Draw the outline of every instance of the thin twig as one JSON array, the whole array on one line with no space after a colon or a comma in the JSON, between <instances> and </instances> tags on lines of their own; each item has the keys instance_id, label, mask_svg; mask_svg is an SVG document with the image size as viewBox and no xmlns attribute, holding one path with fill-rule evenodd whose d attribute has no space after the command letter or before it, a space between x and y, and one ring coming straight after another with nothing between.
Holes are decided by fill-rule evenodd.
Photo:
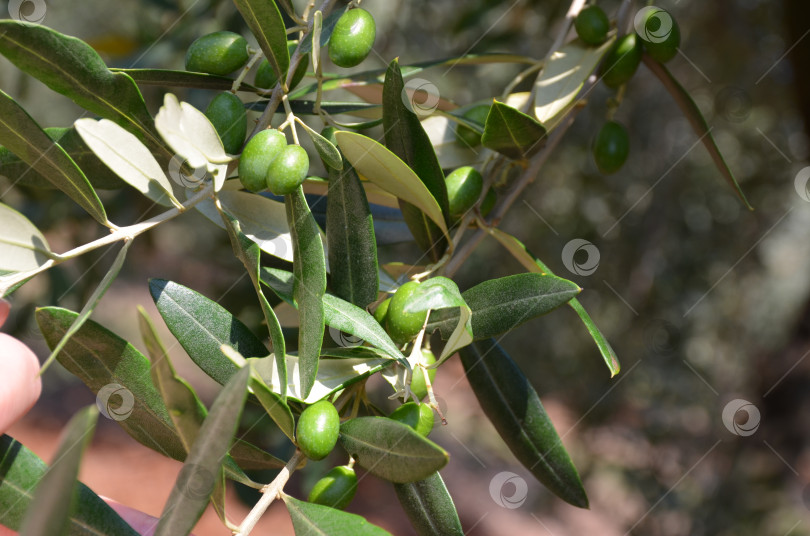
<instances>
[{"instance_id":1,"label":"thin twig","mask_svg":"<svg viewBox=\"0 0 810 536\"><path fill-rule=\"evenodd\" d=\"M263 495L245 518L239 527L239 531L233 536L247 536L252 530L270 505L280 494L291 475L300 462L303 457L303 453L298 449L293 456L271 483L261 489Z\"/></svg>"}]
</instances>

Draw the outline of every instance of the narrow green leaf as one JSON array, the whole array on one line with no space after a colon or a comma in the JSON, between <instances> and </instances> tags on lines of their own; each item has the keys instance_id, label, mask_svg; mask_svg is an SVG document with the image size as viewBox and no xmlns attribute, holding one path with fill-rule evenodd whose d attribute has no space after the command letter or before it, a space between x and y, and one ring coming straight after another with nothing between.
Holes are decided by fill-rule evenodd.
<instances>
[{"instance_id":1,"label":"narrow green leaf","mask_svg":"<svg viewBox=\"0 0 810 536\"><path fill-rule=\"evenodd\" d=\"M260 276L261 282L273 290L276 295L290 305L297 307L294 296L294 273L280 269L268 267L260 267Z\"/></svg>"},{"instance_id":2,"label":"narrow green leaf","mask_svg":"<svg viewBox=\"0 0 810 536\"><path fill-rule=\"evenodd\" d=\"M370 138L353 132L339 131L335 134L342 153L359 174L389 193L419 209L447 236L448 232L441 208L432 194L410 167L388 149Z\"/></svg>"},{"instance_id":3,"label":"narrow green leaf","mask_svg":"<svg viewBox=\"0 0 810 536\"><path fill-rule=\"evenodd\" d=\"M447 191L443 173L430 140L422 126L419 117L406 104L406 89L397 58L389 64L383 88L383 124L385 136L385 145L413 170L426 187L438 204L445 219L449 213ZM439 229L423 215L419 214L414 207L403 207L403 215L417 242L424 251L429 252L434 261L440 259L447 245Z\"/></svg>"},{"instance_id":4,"label":"narrow green leaf","mask_svg":"<svg viewBox=\"0 0 810 536\"><path fill-rule=\"evenodd\" d=\"M0 438L0 502L3 506L0 510L0 524L19 532L23 519L32 504L33 491L43 479L50 469L38 456L10 436L4 435ZM65 534L72 536L138 536L137 532L128 525L119 515L88 487L79 482L77 486L75 506L69 514Z\"/></svg>"},{"instance_id":5,"label":"narrow green leaf","mask_svg":"<svg viewBox=\"0 0 810 536\"><path fill-rule=\"evenodd\" d=\"M700 110L685 88L679 83L665 66L644 53L643 60L645 64L655 76L659 79L675 101L708 151L719 171L729 183L742 201L749 210L753 209L721 153L711 133L711 129Z\"/></svg>"},{"instance_id":6,"label":"narrow green leaf","mask_svg":"<svg viewBox=\"0 0 810 536\"><path fill-rule=\"evenodd\" d=\"M363 517L328 507L298 500L282 492L282 497L291 517L296 536L391 536L388 532L367 522Z\"/></svg>"},{"instance_id":7,"label":"narrow green leaf","mask_svg":"<svg viewBox=\"0 0 810 536\"><path fill-rule=\"evenodd\" d=\"M275 1L267 0L232 0L255 37L276 75L278 80L284 80L289 67L290 59L287 42L285 25Z\"/></svg>"},{"instance_id":8,"label":"narrow green leaf","mask_svg":"<svg viewBox=\"0 0 810 536\"><path fill-rule=\"evenodd\" d=\"M291 441L295 441L294 435L295 423L293 415L289 407L285 402L286 392L284 398L282 395L272 391L264 382L251 376L250 386L251 390L267 413Z\"/></svg>"},{"instance_id":9,"label":"narrow green leaf","mask_svg":"<svg viewBox=\"0 0 810 536\"><path fill-rule=\"evenodd\" d=\"M614 350L577 298L572 298L568 303L579 316L598 348L613 377L620 372L620 364ZM488 228L488 233L501 243L526 269L532 272L554 275L552 271L541 261L526 249L525 245L514 237L496 228Z\"/></svg>"},{"instance_id":10,"label":"narrow green leaf","mask_svg":"<svg viewBox=\"0 0 810 536\"><path fill-rule=\"evenodd\" d=\"M127 74L110 72L96 51L82 40L61 34L45 26L3 19L0 23L0 52L21 70L38 79L54 91L64 95L92 113L111 120L139 136L152 149L163 147L154 129L153 122L138 87Z\"/></svg>"},{"instance_id":11,"label":"narrow green leaf","mask_svg":"<svg viewBox=\"0 0 810 536\"><path fill-rule=\"evenodd\" d=\"M365 191L354 168L345 160L342 171L330 169L326 216L326 230L332 291L338 296L360 307L365 307L376 299L379 286L379 272L374 224Z\"/></svg>"},{"instance_id":12,"label":"narrow green leaf","mask_svg":"<svg viewBox=\"0 0 810 536\"><path fill-rule=\"evenodd\" d=\"M437 472L423 480L405 484L393 484L398 499L418 536L431 536L435 535L452 536L463 536L464 532L461 525L456 508L440 474Z\"/></svg>"},{"instance_id":13,"label":"narrow green leaf","mask_svg":"<svg viewBox=\"0 0 810 536\"><path fill-rule=\"evenodd\" d=\"M83 454L93 436L99 410L94 405L83 409L73 416L63 430L58 447L54 455L54 461L37 486L20 531L27 536L50 536L61 533L66 527L76 497L78 472Z\"/></svg>"},{"instance_id":14,"label":"narrow green leaf","mask_svg":"<svg viewBox=\"0 0 810 536\"><path fill-rule=\"evenodd\" d=\"M5 204L0 203L0 270L12 272L24 272L37 269L48 261L52 254L45 237L25 216Z\"/></svg>"},{"instance_id":15,"label":"narrow green leaf","mask_svg":"<svg viewBox=\"0 0 810 536\"><path fill-rule=\"evenodd\" d=\"M519 160L529 158L539 150L545 143L546 130L543 125L533 118L501 102L494 101L487 118L482 141L483 145L512 159Z\"/></svg>"},{"instance_id":16,"label":"narrow green leaf","mask_svg":"<svg viewBox=\"0 0 810 536\"><path fill-rule=\"evenodd\" d=\"M326 288L326 276L325 255L319 228L304 197L303 189L299 186L296 191L286 197L287 219L290 227L294 253L294 292L295 300L299 307L299 316L300 334L298 348L299 367L297 368L301 394L306 398L314 384L318 369L318 365L324 330L324 313L323 298Z\"/></svg>"},{"instance_id":17,"label":"narrow green leaf","mask_svg":"<svg viewBox=\"0 0 810 536\"><path fill-rule=\"evenodd\" d=\"M538 396L520 369L493 339L479 341L459 351L467 378L483 410L515 457L542 483L551 491L570 504L583 508L588 508L588 499L577 472Z\"/></svg>"},{"instance_id":18,"label":"narrow green leaf","mask_svg":"<svg viewBox=\"0 0 810 536\"><path fill-rule=\"evenodd\" d=\"M253 285L261 306L265 320L267 324L273 348L273 353L280 356L286 355L286 344L280 323L272 307L266 298L262 290L259 277L260 258L261 254L259 246L248 239L241 231L240 222L221 210L219 210L229 236L234 253L244 266L247 271ZM276 361L278 375L282 384L287 384L287 377L286 360L280 359ZM286 394L282 392L282 401L286 403Z\"/></svg>"},{"instance_id":19,"label":"narrow green leaf","mask_svg":"<svg viewBox=\"0 0 810 536\"><path fill-rule=\"evenodd\" d=\"M46 134L29 114L7 94L0 90L0 144L9 149L34 170L71 198L100 223L110 227L104 208L86 177L67 153ZM3 40L2 31L4 21L0 21L0 51Z\"/></svg>"},{"instance_id":20,"label":"narrow green leaf","mask_svg":"<svg viewBox=\"0 0 810 536\"><path fill-rule=\"evenodd\" d=\"M59 144L85 174L91 185L96 189L117 189L125 187L125 183L106 166L86 145L76 131L72 128L61 128L47 127L43 130L53 141ZM0 146L0 174L13 180L15 184L37 188L50 189L56 188L53 184L7 148Z\"/></svg>"},{"instance_id":21,"label":"narrow green leaf","mask_svg":"<svg viewBox=\"0 0 810 536\"><path fill-rule=\"evenodd\" d=\"M328 170L341 170L343 166L342 156L336 147L328 140L316 132L303 122L299 122L299 125L303 127L313 142L313 144L320 157L326 165Z\"/></svg>"},{"instance_id":22,"label":"narrow green leaf","mask_svg":"<svg viewBox=\"0 0 810 536\"><path fill-rule=\"evenodd\" d=\"M323 300L325 319L327 325L358 338L371 345L382 350L393 359L400 360L404 357L401 352L378 322L365 310L335 296L325 293Z\"/></svg>"},{"instance_id":23,"label":"narrow green leaf","mask_svg":"<svg viewBox=\"0 0 810 536\"><path fill-rule=\"evenodd\" d=\"M327 16L323 19L322 24L319 43L322 48L327 45L332 34L335 26L340 17L346 12L348 6L335 9ZM302 55L303 54L312 52L312 34L309 34L302 42L300 46Z\"/></svg>"},{"instance_id":24,"label":"narrow green leaf","mask_svg":"<svg viewBox=\"0 0 810 536\"><path fill-rule=\"evenodd\" d=\"M472 312L472 328L475 340L485 339L508 331L535 317L545 314L566 303L577 295L581 290L578 286L570 281L548 274L524 273L486 281L463 292L462 296ZM429 332L437 328L441 329L443 338L447 338L458 323L458 312L449 310L432 313L428 325Z\"/></svg>"},{"instance_id":25,"label":"narrow green leaf","mask_svg":"<svg viewBox=\"0 0 810 536\"><path fill-rule=\"evenodd\" d=\"M172 536L190 533L201 516L214 490L217 477L222 471L223 462L233 441L246 399L248 383L250 373L249 369L243 369L232 377L217 397L200 430L168 499L155 532L155 536Z\"/></svg>"},{"instance_id":26,"label":"narrow green leaf","mask_svg":"<svg viewBox=\"0 0 810 536\"><path fill-rule=\"evenodd\" d=\"M75 122L74 127L89 148L115 173L123 180L150 199L166 206L182 206L174 196L172 186L160 165L146 146L131 133L108 119L95 120L90 118L82 118Z\"/></svg>"},{"instance_id":27,"label":"narrow green leaf","mask_svg":"<svg viewBox=\"0 0 810 536\"><path fill-rule=\"evenodd\" d=\"M198 293L180 284L160 279L150 279L149 289L156 306L167 326L183 347L193 361L208 375L223 386L237 370L236 366L221 353L220 348L224 343L233 347L245 357L264 357L270 354L262 342L239 320L221 306Z\"/></svg>"},{"instance_id":28,"label":"narrow green leaf","mask_svg":"<svg viewBox=\"0 0 810 536\"><path fill-rule=\"evenodd\" d=\"M551 54L535 82L532 94L535 118L548 129L552 129L571 108L576 97L605 54L610 50L615 40L615 36L611 36L605 43L597 47L588 46L578 38L564 45L558 50Z\"/></svg>"},{"instance_id":29,"label":"narrow green leaf","mask_svg":"<svg viewBox=\"0 0 810 536\"><path fill-rule=\"evenodd\" d=\"M410 426L385 417L359 417L342 422L339 441L345 450L363 467L376 476L397 483L406 483L424 479L440 469L447 463L450 455L442 448L413 430Z\"/></svg>"},{"instance_id":30,"label":"narrow green leaf","mask_svg":"<svg viewBox=\"0 0 810 536\"><path fill-rule=\"evenodd\" d=\"M227 91L231 90L234 82L233 78L196 72L161 69L135 68L110 68L113 73L123 73L129 75L137 84L179 87ZM248 91L262 94L265 90L257 88L243 81L237 91Z\"/></svg>"},{"instance_id":31,"label":"narrow green leaf","mask_svg":"<svg viewBox=\"0 0 810 536\"><path fill-rule=\"evenodd\" d=\"M128 250L134 240L126 240L117 255L113 263L80 312L76 319L71 325L44 363L41 368L43 371L47 369L67 343L72 335L76 333L89 318L108 289L112 284L120 271L126 258Z\"/></svg>"}]
</instances>

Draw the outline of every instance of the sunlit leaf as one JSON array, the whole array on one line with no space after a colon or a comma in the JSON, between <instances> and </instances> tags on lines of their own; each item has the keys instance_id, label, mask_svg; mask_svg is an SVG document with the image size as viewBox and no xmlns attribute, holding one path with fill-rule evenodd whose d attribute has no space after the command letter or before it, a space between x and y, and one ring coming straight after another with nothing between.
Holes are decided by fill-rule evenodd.
<instances>
[{"instance_id":1,"label":"sunlit leaf","mask_svg":"<svg viewBox=\"0 0 810 536\"><path fill-rule=\"evenodd\" d=\"M137 68L111 68L111 72L118 72L126 74L139 84L191 88L228 91L232 89L234 79L229 77L196 72L161 69ZM243 81L237 91L247 91L261 93L265 90L252 86Z\"/></svg>"},{"instance_id":2,"label":"sunlit leaf","mask_svg":"<svg viewBox=\"0 0 810 536\"><path fill-rule=\"evenodd\" d=\"M399 502L417 533L421 536L440 534L444 536L463 536L464 534L454 503L439 473L437 472L425 479L410 483L393 485Z\"/></svg>"},{"instance_id":3,"label":"sunlit leaf","mask_svg":"<svg viewBox=\"0 0 810 536\"><path fill-rule=\"evenodd\" d=\"M0 270L15 272L23 272L36 269L43 265L52 255L46 239L42 233L23 215L7 205L0 203Z\"/></svg>"},{"instance_id":4,"label":"sunlit leaf","mask_svg":"<svg viewBox=\"0 0 810 536\"><path fill-rule=\"evenodd\" d=\"M286 28L283 20L275 1L265 0L232 0L258 42L268 61L272 67L278 80L283 80L289 67L290 59L287 45Z\"/></svg>"},{"instance_id":5,"label":"sunlit leaf","mask_svg":"<svg viewBox=\"0 0 810 536\"><path fill-rule=\"evenodd\" d=\"M528 158L538 151L544 145L546 130L538 121L526 114L501 102L494 101L487 118L482 140L483 145L512 159L518 160Z\"/></svg>"},{"instance_id":6,"label":"sunlit leaf","mask_svg":"<svg viewBox=\"0 0 810 536\"><path fill-rule=\"evenodd\" d=\"M298 500L282 492L282 498L291 517L296 536L391 536L388 532L367 522L362 516L345 512L329 507Z\"/></svg>"}]
</instances>

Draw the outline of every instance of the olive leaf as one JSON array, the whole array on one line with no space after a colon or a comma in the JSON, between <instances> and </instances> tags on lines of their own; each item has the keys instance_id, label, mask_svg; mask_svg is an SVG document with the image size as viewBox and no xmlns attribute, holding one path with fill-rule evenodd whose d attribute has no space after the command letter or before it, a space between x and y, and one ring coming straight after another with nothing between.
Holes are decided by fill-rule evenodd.
<instances>
[{"instance_id":1,"label":"olive leaf","mask_svg":"<svg viewBox=\"0 0 810 536\"><path fill-rule=\"evenodd\" d=\"M520 369L493 339L478 341L460 350L459 354L468 380L483 410L515 457L542 483L551 491L570 504L583 508L588 508L588 499L577 472L538 396Z\"/></svg>"},{"instance_id":2,"label":"olive leaf","mask_svg":"<svg viewBox=\"0 0 810 536\"><path fill-rule=\"evenodd\" d=\"M422 126L429 138L442 169L453 169L468 165L473 166L483 162L488 151L476 150L458 141L456 134L456 128L459 122L445 114L435 113L422 121Z\"/></svg>"},{"instance_id":3,"label":"olive leaf","mask_svg":"<svg viewBox=\"0 0 810 536\"><path fill-rule=\"evenodd\" d=\"M409 425L384 417L357 417L341 423L339 441L345 450L356 460L358 464L376 476L397 483L406 483L424 479L440 469L447 463L449 456L442 448L413 430Z\"/></svg>"},{"instance_id":4,"label":"olive leaf","mask_svg":"<svg viewBox=\"0 0 810 536\"><path fill-rule=\"evenodd\" d=\"M272 67L278 80L284 80L290 64L290 58L287 45L286 28L283 20L275 1L263 0L232 0L258 42L266 58Z\"/></svg>"},{"instance_id":5,"label":"olive leaf","mask_svg":"<svg viewBox=\"0 0 810 536\"><path fill-rule=\"evenodd\" d=\"M234 79L224 76L195 72L164 69L136 68L109 68L113 72L126 74L139 84L190 88L229 91L233 88ZM243 81L237 91L248 91L263 94L264 90L253 86Z\"/></svg>"},{"instance_id":6,"label":"olive leaf","mask_svg":"<svg viewBox=\"0 0 810 536\"><path fill-rule=\"evenodd\" d=\"M4 434L0 439L0 498L0 503L3 507L0 511L0 524L13 530L19 531L26 512L41 512L31 508L33 491L51 469L35 454L16 440ZM137 532L131 527L103 500L80 481L77 485L75 505L68 515L64 534L72 536L89 536L93 535L118 536L138 536ZM59 498L65 503L65 496Z\"/></svg>"},{"instance_id":7,"label":"olive leaf","mask_svg":"<svg viewBox=\"0 0 810 536\"><path fill-rule=\"evenodd\" d=\"M427 536L440 534L444 536L463 536L464 532L461 525L456 508L440 474L436 472L425 479L410 483L402 484L393 484L399 502L419 536Z\"/></svg>"},{"instance_id":8,"label":"olive leaf","mask_svg":"<svg viewBox=\"0 0 810 536\"><path fill-rule=\"evenodd\" d=\"M304 129L310 137L316 150L326 166L328 170L341 170L343 167L343 161L339 151L330 141L316 132L302 121L298 122Z\"/></svg>"},{"instance_id":9,"label":"olive leaf","mask_svg":"<svg viewBox=\"0 0 810 536\"><path fill-rule=\"evenodd\" d=\"M498 101L494 101L487 118L482 140L483 145L504 155L509 158L517 160L529 158L539 150L544 144L547 129L535 119L512 107Z\"/></svg>"},{"instance_id":10,"label":"olive leaf","mask_svg":"<svg viewBox=\"0 0 810 536\"><path fill-rule=\"evenodd\" d=\"M43 234L23 215L5 204L0 203L0 270L12 272L24 272L37 269L48 261L53 255Z\"/></svg>"},{"instance_id":11,"label":"olive leaf","mask_svg":"<svg viewBox=\"0 0 810 536\"><path fill-rule=\"evenodd\" d=\"M367 522L362 516L345 512L329 507L298 500L282 492L281 496L291 517L296 536L392 536L388 532Z\"/></svg>"},{"instance_id":12,"label":"olive leaf","mask_svg":"<svg viewBox=\"0 0 810 536\"><path fill-rule=\"evenodd\" d=\"M611 378L619 373L621 367L615 352L610 344L586 311L577 298L572 298L568 303L578 315L596 344L603 358L611 373ZM492 227L487 229L488 233L505 247L527 270L537 273L554 275L552 271L541 261L526 249L525 245L515 237Z\"/></svg>"},{"instance_id":13,"label":"olive leaf","mask_svg":"<svg viewBox=\"0 0 810 536\"><path fill-rule=\"evenodd\" d=\"M81 410L73 416L63 430L54 457L54 461L38 483L33 497L19 531L27 536L49 536L63 532L67 525L72 505L75 501L77 490L77 477L82 457L93 436L98 415L98 409L93 405Z\"/></svg>"},{"instance_id":14,"label":"olive leaf","mask_svg":"<svg viewBox=\"0 0 810 536\"><path fill-rule=\"evenodd\" d=\"M33 118L12 98L0 90L0 143L15 154L34 170L71 198L100 223L107 226L113 226L108 220L102 204L86 177L69 155L43 131ZM3 40L2 31L4 21L0 21L0 51Z\"/></svg>"}]
</instances>

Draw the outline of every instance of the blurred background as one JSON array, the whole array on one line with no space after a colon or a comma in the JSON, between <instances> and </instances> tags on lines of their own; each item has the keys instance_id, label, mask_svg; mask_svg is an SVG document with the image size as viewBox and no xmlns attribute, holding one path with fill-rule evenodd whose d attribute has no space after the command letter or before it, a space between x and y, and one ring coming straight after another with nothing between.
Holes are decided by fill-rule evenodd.
<instances>
[{"instance_id":1,"label":"blurred background","mask_svg":"<svg viewBox=\"0 0 810 536\"><path fill-rule=\"evenodd\" d=\"M592 508L580 511L553 497L515 460L481 412L455 357L439 369L435 386L449 422L430 436L451 452L451 462L442 472L468 534L637 535L810 535L810 212L808 127L810 119L810 7L797 0L660 1L656 3L678 19L682 35L682 51L668 66L702 110L722 151L755 210L749 213L727 184L670 96L643 65L629 85L615 117L630 129L631 155L623 169L612 177L599 174L590 155L591 140L604 121L613 92L598 84L567 136L502 225L559 274L584 287L580 299L619 355L623 371L612 379L578 317L567 307L510 331L500 342L532 380L584 480ZM210 403L217 386L196 369L160 322L146 288L149 276L175 280L217 300L259 333L265 333L252 290L222 231L194 212L136 240L126 266L92 318L139 346L135 305L145 305L160 325L177 367ZM364 0L379 25L375 50L361 69L383 68L396 56L404 64L467 53L502 51L544 58L570 2L551 0L438 2L425 0ZM182 68L185 49L196 37L225 28L249 35L231 2L215 0L48 2L43 24L91 43L112 67ZM82 469L82 479L98 492L158 516L180 466L133 442L112 422L103 420ZM14 309L5 330L25 340L44 358L48 353L33 319L33 307L49 303L79 311L115 256L104 249L66 263L33 280L13 296ZM59 192L8 185L15 179L0 177L0 199L27 214L44 232L56 252L98 237L101 231ZM60 428L78 408L95 402L91 391L57 365L46 373L43 398L11 433L48 461ZM497 96L521 69L517 64L434 68L419 75L437 86L442 97L463 105ZM70 126L84 111L0 59L0 87L17 99L42 126ZM413 535L389 484L367 475L349 509L397 535ZM523 271L495 242L485 241L455 278L462 290L483 280ZM117 224L150 216L149 202L129 190L100 193ZM599 252L598 269L586 277L569 272L562 259L563 246L577 237L593 243ZM260 417L247 412L244 425L253 438L284 458L290 449ZM291 493L301 498L328 468L345 461L335 452L328 460L310 465L290 482ZM274 504L263 523L264 534L293 533L283 505ZM381 246L381 262L419 258L412 243ZM177 95L203 109L214 93L177 89ZM209 511L196 534L230 534ZM150 111L157 113L165 88L143 87ZM517 476L501 487L494 478L505 470ZM230 517L241 520L248 508L235 506ZM612 15L619 1L597 2ZM385 401L384 385L373 380L378 398Z\"/></svg>"}]
</instances>

